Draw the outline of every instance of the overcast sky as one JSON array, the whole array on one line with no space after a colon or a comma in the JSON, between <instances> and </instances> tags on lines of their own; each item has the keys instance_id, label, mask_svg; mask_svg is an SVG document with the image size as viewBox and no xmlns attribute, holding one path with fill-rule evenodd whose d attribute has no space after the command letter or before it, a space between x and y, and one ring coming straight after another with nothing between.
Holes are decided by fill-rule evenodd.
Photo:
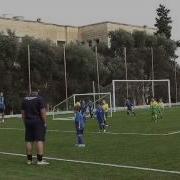
<instances>
[{"instance_id":1,"label":"overcast sky","mask_svg":"<svg viewBox=\"0 0 180 180\"><path fill-rule=\"evenodd\" d=\"M180 4L180 0L0 0L0 15L4 14L8 14L11 16L24 16L26 19L35 20L39 17L42 18L42 21L59 24L66 25L84 25L97 22L106 21L113 21L123 23L138 25L145 25L153 27L155 22L156 10L160 3L164 4L168 8L171 10L170 15L172 17L173 23L172 37L176 40L180 39L180 14L179 10ZM180 51L178 51L179 56L180 55ZM180 57L179 60L180 63Z\"/></svg>"}]
</instances>

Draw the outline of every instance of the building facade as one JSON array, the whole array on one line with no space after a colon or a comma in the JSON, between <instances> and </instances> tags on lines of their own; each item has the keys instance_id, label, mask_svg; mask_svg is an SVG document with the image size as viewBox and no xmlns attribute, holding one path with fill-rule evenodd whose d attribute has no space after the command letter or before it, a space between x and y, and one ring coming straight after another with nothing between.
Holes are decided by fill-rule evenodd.
<instances>
[{"instance_id":1,"label":"building facade","mask_svg":"<svg viewBox=\"0 0 180 180\"><path fill-rule=\"evenodd\" d=\"M27 35L35 38L44 40L48 39L52 41L58 45L61 45L65 43L75 42L79 42L83 44L85 44L89 46L92 46L97 43L102 42L106 43L108 46L110 41L109 40L108 34L111 30L112 31L120 29L125 30L129 32L133 32L135 30L141 31L145 31L149 34L152 34L156 30L155 28L151 28L144 26L136 26L127 24L123 24L114 22L104 22L98 23L82 26L67 26L42 22L39 18L37 21L30 21L15 17L13 18L4 18L0 17L0 31L7 32L7 28L15 32L17 37L21 38Z\"/></svg>"}]
</instances>

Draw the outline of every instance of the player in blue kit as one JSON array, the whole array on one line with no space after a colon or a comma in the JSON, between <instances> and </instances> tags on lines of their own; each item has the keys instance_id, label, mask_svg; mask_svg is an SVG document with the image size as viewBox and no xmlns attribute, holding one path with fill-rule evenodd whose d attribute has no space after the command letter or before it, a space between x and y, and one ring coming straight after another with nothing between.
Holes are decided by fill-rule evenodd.
<instances>
[{"instance_id":1,"label":"player in blue kit","mask_svg":"<svg viewBox=\"0 0 180 180\"><path fill-rule=\"evenodd\" d=\"M96 116L99 126L99 131L102 132L106 132L105 125L105 114L101 104L98 104L97 107L96 112Z\"/></svg>"},{"instance_id":2,"label":"player in blue kit","mask_svg":"<svg viewBox=\"0 0 180 180\"><path fill-rule=\"evenodd\" d=\"M92 119L93 117L93 102L90 100L89 99L88 106L89 114Z\"/></svg>"},{"instance_id":3,"label":"player in blue kit","mask_svg":"<svg viewBox=\"0 0 180 180\"><path fill-rule=\"evenodd\" d=\"M74 109L74 113L75 113L74 115L75 125L77 137L77 144L75 144L79 147L85 147L84 136L85 121L86 121L85 115L82 111L81 113L81 107L79 103L76 103Z\"/></svg>"},{"instance_id":4,"label":"player in blue kit","mask_svg":"<svg viewBox=\"0 0 180 180\"><path fill-rule=\"evenodd\" d=\"M5 107L5 99L3 93L4 92L0 92L0 113L2 117L0 122L3 123L4 123L4 119Z\"/></svg>"},{"instance_id":5,"label":"player in blue kit","mask_svg":"<svg viewBox=\"0 0 180 180\"><path fill-rule=\"evenodd\" d=\"M130 115L134 115L135 116L136 115L133 108L134 106L134 105L131 100L127 99L125 103L125 105L127 108L127 114Z\"/></svg>"}]
</instances>

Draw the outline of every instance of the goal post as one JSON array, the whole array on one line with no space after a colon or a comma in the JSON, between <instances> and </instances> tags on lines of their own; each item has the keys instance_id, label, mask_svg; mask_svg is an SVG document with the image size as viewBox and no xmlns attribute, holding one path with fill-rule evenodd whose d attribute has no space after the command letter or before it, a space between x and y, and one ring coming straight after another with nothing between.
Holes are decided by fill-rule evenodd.
<instances>
[{"instance_id":1,"label":"goal post","mask_svg":"<svg viewBox=\"0 0 180 180\"><path fill-rule=\"evenodd\" d=\"M73 110L74 104L72 100L73 96L71 96L66 99L62 101L53 107L53 113L52 111L53 120L71 120L73 116Z\"/></svg>"},{"instance_id":2,"label":"goal post","mask_svg":"<svg viewBox=\"0 0 180 180\"><path fill-rule=\"evenodd\" d=\"M167 83L168 99L168 106L171 107L171 96L170 85L170 81L169 79L165 79L151 80L144 80L140 79L142 80L114 80L112 81L113 91L113 110L115 113L117 109L116 104L116 83L121 82L121 83L124 82L126 83L131 82L143 82L141 83L148 82L152 82L150 83L155 82L165 82Z\"/></svg>"}]
</instances>

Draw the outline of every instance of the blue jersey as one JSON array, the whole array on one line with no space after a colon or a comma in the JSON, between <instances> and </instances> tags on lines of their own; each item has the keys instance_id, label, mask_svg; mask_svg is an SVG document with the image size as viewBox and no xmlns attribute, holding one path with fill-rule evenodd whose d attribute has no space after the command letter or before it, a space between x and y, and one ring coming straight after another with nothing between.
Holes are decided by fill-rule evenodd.
<instances>
[{"instance_id":1,"label":"blue jersey","mask_svg":"<svg viewBox=\"0 0 180 180\"><path fill-rule=\"evenodd\" d=\"M81 112L76 112L75 115L75 123L76 129L80 130L84 129L85 125L85 118Z\"/></svg>"},{"instance_id":2,"label":"blue jersey","mask_svg":"<svg viewBox=\"0 0 180 180\"><path fill-rule=\"evenodd\" d=\"M87 103L83 102L81 104L81 111L83 115L86 111L87 109L87 108L86 104Z\"/></svg>"},{"instance_id":3,"label":"blue jersey","mask_svg":"<svg viewBox=\"0 0 180 180\"><path fill-rule=\"evenodd\" d=\"M129 100L127 100L126 103L126 105L128 109L132 109L133 105L133 103Z\"/></svg>"},{"instance_id":4,"label":"blue jersey","mask_svg":"<svg viewBox=\"0 0 180 180\"><path fill-rule=\"evenodd\" d=\"M0 96L0 109L5 109L5 100L3 96Z\"/></svg>"},{"instance_id":5,"label":"blue jersey","mask_svg":"<svg viewBox=\"0 0 180 180\"><path fill-rule=\"evenodd\" d=\"M104 111L102 107L98 107L96 110L96 117L98 121L98 122L103 123L104 122L104 118L105 116Z\"/></svg>"}]
</instances>

